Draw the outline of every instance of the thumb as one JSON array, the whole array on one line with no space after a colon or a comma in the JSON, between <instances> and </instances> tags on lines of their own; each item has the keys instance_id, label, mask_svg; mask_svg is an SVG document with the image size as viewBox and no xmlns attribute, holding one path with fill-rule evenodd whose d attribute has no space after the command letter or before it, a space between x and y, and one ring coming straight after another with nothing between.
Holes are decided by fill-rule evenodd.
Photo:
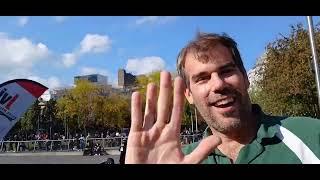
<instances>
[{"instance_id":1,"label":"thumb","mask_svg":"<svg viewBox=\"0 0 320 180\"><path fill-rule=\"evenodd\" d=\"M207 137L201 141L196 149L190 154L186 156L185 155L184 163L189 164L196 164L202 162L217 146L221 144L221 140L220 137L217 137L212 135Z\"/></svg>"}]
</instances>

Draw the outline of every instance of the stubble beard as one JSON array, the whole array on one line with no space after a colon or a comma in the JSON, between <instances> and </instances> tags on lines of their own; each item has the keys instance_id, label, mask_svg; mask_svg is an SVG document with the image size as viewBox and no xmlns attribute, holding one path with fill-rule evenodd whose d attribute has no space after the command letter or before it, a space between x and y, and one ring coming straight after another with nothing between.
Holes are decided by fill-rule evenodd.
<instances>
[{"instance_id":1,"label":"stubble beard","mask_svg":"<svg viewBox=\"0 0 320 180\"><path fill-rule=\"evenodd\" d=\"M247 116L249 112L250 111L248 107L250 107L250 101L248 96L244 96L239 93L237 93L237 102L236 102L238 107L235 111L222 113L212 112L211 108L215 108L216 107L211 107L206 104L199 104L195 102L197 106L200 113L210 128L214 130L223 134L236 134L234 133L239 132L242 130L247 126L248 122Z\"/></svg>"}]
</instances>

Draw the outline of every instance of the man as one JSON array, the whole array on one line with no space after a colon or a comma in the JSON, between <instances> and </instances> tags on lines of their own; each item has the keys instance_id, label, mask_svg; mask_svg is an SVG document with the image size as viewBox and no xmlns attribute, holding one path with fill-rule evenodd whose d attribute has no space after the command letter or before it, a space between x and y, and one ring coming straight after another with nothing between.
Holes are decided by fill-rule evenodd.
<instances>
[{"instance_id":1,"label":"man","mask_svg":"<svg viewBox=\"0 0 320 180\"><path fill-rule=\"evenodd\" d=\"M140 94L136 92L132 94L131 129L128 139L126 159L126 163L214 163L218 164L239 163L320 163L320 121L315 119L303 117L279 117L264 115L259 106L251 103L248 93L249 82L235 41L226 35L210 34L199 34L197 38L182 49L178 56L177 65L179 76L174 80L173 101L172 112L169 108L172 89L170 73L161 72L160 89L158 101L156 103L156 88L154 84L149 84L147 88L146 105L144 117L142 113ZM208 125L205 138L199 143L195 143L187 146L182 150L179 138L184 99L183 93L190 104L194 104L197 108Z\"/></svg>"}]
</instances>

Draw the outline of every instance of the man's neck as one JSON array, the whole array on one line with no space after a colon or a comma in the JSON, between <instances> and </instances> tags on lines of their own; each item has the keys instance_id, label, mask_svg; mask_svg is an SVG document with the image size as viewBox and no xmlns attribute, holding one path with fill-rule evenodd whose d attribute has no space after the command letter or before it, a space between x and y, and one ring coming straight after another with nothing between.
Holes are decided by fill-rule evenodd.
<instances>
[{"instance_id":1,"label":"man's neck","mask_svg":"<svg viewBox=\"0 0 320 180\"><path fill-rule=\"evenodd\" d=\"M218 147L218 149L232 160L232 162L235 162L242 147L243 147L247 144L248 144L256 137L257 127L257 118L253 115L255 114L251 114L251 115L246 118L248 118L246 122L248 122L246 124L237 130L236 131L232 131L232 133L225 134L212 130L213 135L218 136L220 137L222 142Z\"/></svg>"}]
</instances>

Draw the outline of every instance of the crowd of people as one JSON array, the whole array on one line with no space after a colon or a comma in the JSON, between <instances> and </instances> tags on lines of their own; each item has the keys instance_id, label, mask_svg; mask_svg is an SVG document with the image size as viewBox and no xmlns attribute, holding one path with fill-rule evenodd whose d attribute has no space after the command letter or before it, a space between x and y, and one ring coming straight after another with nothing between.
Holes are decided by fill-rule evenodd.
<instances>
[{"instance_id":1,"label":"crowd of people","mask_svg":"<svg viewBox=\"0 0 320 180\"><path fill-rule=\"evenodd\" d=\"M121 146L121 138L128 136L128 130L116 131L94 132L89 132L84 135L84 133L78 133L70 134L67 136L62 132L55 132L51 135L51 139L49 133L45 132L32 133L28 134L24 133L19 133L7 136L1 144L1 152L14 152L37 151L66 151L64 150L73 151L84 151L84 154L89 155L102 154L104 147L116 147ZM181 133L181 144L189 144L202 138L201 132L191 131L190 127L189 129L185 128Z\"/></svg>"},{"instance_id":2,"label":"crowd of people","mask_svg":"<svg viewBox=\"0 0 320 180\"><path fill-rule=\"evenodd\" d=\"M85 135L81 133L76 133L67 135L67 136L63 133L58 132L54 132L50 137L49 133L45 132L41 132L29 134L24 134L20 133L9 136L4 139L1 144L1 151L5 152L9 151L12 152L32 150L33 151L37 150L54 151L61 151L65 150L72 151L84 151L86 147L90 147L91 149L95 147L99 149L103 144L108 147L120 146L121 141L121 137L125 137L126 135L125 133L121 133L118 131L106 131L105 133L101 132L97 132L91 133L89 132Z\"/></svg>"}]
</instances>

